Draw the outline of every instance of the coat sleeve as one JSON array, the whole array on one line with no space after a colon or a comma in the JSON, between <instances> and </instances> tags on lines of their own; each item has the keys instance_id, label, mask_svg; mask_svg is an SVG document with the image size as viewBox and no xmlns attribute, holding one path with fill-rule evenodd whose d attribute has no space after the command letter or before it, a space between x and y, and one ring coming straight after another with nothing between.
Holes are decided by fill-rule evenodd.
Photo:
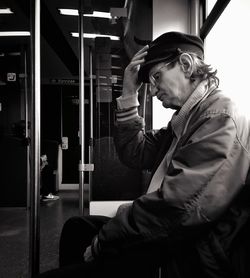
<instances>
[{"instance_id":1,"label":"coat sleeve","mask_svg":"<svg viewBox=\"0 0 250 278\"><path fill-rule=\"evenodd\" d=\"M241 166L234 162L241 153L242 149L237 141L236 128L233 120L228 115L219 115L213 117L202 119L190 137L180 143L175 152L160 189L154 192L142 196L134 201L131 207L119 215L111 219L100 231L98 237L101 252L117 252L141 244L150 244L154 242L159 242L172 243L184 239L197 230L197 227L203 227L217 219L223 213L237 193L241 184L244 182L239 174L237 181L234 177L235 171L239 171Z\"/></svg>"},{"instance_id":2,"label":"coat sleeve","mask_svg":"<svg viewBox=\"0 0 250 278\"><path fill-rule=\"evenodd\" d=\"M162 144L162 138L164 137L166 147L165 148L169 147L172 141L172 132L170 123L168 127L157 130L152 130L145 133L144 130L144 121L142 117L138 117L126 123L117 125L115 129L115 134L114 139L116 150L121 161L130 168L151 170L155 163L155 159L158 154Z\"/></svg>"}]
</instances>

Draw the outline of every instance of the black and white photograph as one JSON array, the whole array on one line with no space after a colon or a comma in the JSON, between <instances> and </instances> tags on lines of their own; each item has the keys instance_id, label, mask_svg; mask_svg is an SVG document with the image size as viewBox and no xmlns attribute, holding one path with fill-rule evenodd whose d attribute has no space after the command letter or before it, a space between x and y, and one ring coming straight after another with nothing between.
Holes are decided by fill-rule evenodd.
<instances>
[{"instance_id":1,"label":"black and white photograph","mask_svg":"<svg viewBox=\"0 0 250 278\"><path fill-rule=\"evenodd\" d=\"M249 71L250 59L249 50L250 0L0 0L0 278L241 278L250 278L250 122Z\"/></svg>"}]
</instances>

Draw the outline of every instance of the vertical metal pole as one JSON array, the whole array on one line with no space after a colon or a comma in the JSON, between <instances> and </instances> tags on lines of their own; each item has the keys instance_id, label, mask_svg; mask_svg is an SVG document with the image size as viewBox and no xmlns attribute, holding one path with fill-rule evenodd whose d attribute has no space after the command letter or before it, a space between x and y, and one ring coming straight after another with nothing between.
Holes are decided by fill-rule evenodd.
<instances>
[{"instance_id":1,"label":"vertical metal pole","mask_svg":"<svg viewBox=\"0 0 250 278\"><path fill-rule=\"evenodd\" d=\"M79 105L79 127L80 135L81 155L81 159L79 165L79 209L80 215L84 215L84 173L85 169L84 152L85 152L84 139L85 134L84 129L84 111L85 113L84 104L84 100L85 96L84 91L84 49L83 28L83 0L79 0L79 55Z\"/></svg>"},{"instance_id":2,"label":"vertical metal pole","mask_svg":"<svg viewBox=\"0 0 250 278\"><path fill-rule=\"evenodd\" d=\"M111 112L111 104L109 101L108 106L108 149L110 155L111 152L111 122L110 118Z\"/></svg>"},{"instance_id":3,"label":"vertical metal pole","mask_svg":"<svg viewBox=\"0 0 250 278\"><path fill-rule=\"evenodd\" d=\"M148 87L146 82L144 85L143 91L143 95L142 108L142 116L145 120L146 115L146 111L147 99L147 95Z\"/></svg>"},{"instance_id":4,"label":"vertical metal pole","mask_svg":"<svg viewBox=\"0 0 250 278\"><path fill-rule=\"evenodd\" d=\"M93 57L92 48L90 48L90 65L89 63L90 71L90 130L89 149L89 163L92 164L93 164L93 144L94 140L93 135ZM92 171L89 171L89 201L93 200L92 199L92 190L93 178Z\"/></svg>"},{"instance_id":5,"label":"vertical metal pole","mask_svg":"<svg viewBox=\"0 0 250 278\"><path fill-rule=\"evenodd\" d=\"M29 270L29 277L33 277L35 275L39 273L40 226L40 213L39 209L40 193L40 0L32 0L31 3L31 53L32 59L31 70L31 80L32 96L31 101L32 105L31 128L31 162L31 199L30 222L30 256L29 261L30 265Z\"/></svg>"},{"instance_id":6,"label":"vertical metal pole","mask_svg":"<svg viewBox=\"0 0 250 278\"><path fill-rule=\"evenodd\" d=\"M25 100L25 134L27 146L26 147L26 164L27 172L26 170L27 180L27 195L26 208L29 209L30 207L30 145L29 138L30 140L29 127L29 117L28 98L28 89L27 62L27 53L25 50L24 55L24 80Z\"/></svg>"},{"instance_id":7,"label":"vertical metal pole","mask_svg":"<svg viewBox=\"0 0 250 278\"><path fill-rule=\"evenodd\" d=\"M199 35L200 27L200 1L198 0L190 0L190 33L194 35Z\"/></svg>"}]
</instances>

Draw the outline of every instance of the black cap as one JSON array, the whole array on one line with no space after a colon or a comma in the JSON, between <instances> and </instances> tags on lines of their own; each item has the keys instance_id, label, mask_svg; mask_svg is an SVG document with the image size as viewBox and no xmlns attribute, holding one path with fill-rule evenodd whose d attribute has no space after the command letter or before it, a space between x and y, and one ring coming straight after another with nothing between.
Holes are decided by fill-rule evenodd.
<instances>
[{"instance_id":1,"label":"black cap","mask_svg":"<svg viewBox=\"0 0 250 278\"><path fill-rule=\"evenodd\" d=\"M141 66L138 75L138 80L145 83L149 82L149 72L152 67L158 63L162 62L166 62L170 61L176 57L182 52L189 52L196 53L202 60L204 52L203 45L203 41L197 36L192 35L179 32L168 32L163 34L151 42L149 45L148 53L145 58L145 62Z\"/></svg>"}]
</instances>

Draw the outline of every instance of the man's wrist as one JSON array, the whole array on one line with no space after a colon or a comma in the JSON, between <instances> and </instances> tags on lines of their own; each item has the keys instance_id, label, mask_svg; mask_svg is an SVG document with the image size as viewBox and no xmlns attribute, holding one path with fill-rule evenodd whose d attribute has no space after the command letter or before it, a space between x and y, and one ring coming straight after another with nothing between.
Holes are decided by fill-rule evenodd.
<instances>
[{"instance_id":1,"label":"man's wrist","mask_svg":"<svg viewBox=\"0 0 250 278\"><path fill-rule=\"evenodd\" d=\"M139 106L138 97L138 93L136 92L135 94L127 95L123 95L116 99L117 101L117 106L118 110L122 110L127 109L133 107L135 107Z\"/></svg>"},{"instance_id":2,"label":"man's wrist","mask_svg":"<svg viewBox=\"0 0 250 278\"><path fill-rule=\"evenodd\" d=\"M127 109L121 110L117 110L116 113L116 119L117 123L122 123L130 121L139 117L138 112L138 111L137 107L132 107Z\"/></svg>"}]
</instances>

